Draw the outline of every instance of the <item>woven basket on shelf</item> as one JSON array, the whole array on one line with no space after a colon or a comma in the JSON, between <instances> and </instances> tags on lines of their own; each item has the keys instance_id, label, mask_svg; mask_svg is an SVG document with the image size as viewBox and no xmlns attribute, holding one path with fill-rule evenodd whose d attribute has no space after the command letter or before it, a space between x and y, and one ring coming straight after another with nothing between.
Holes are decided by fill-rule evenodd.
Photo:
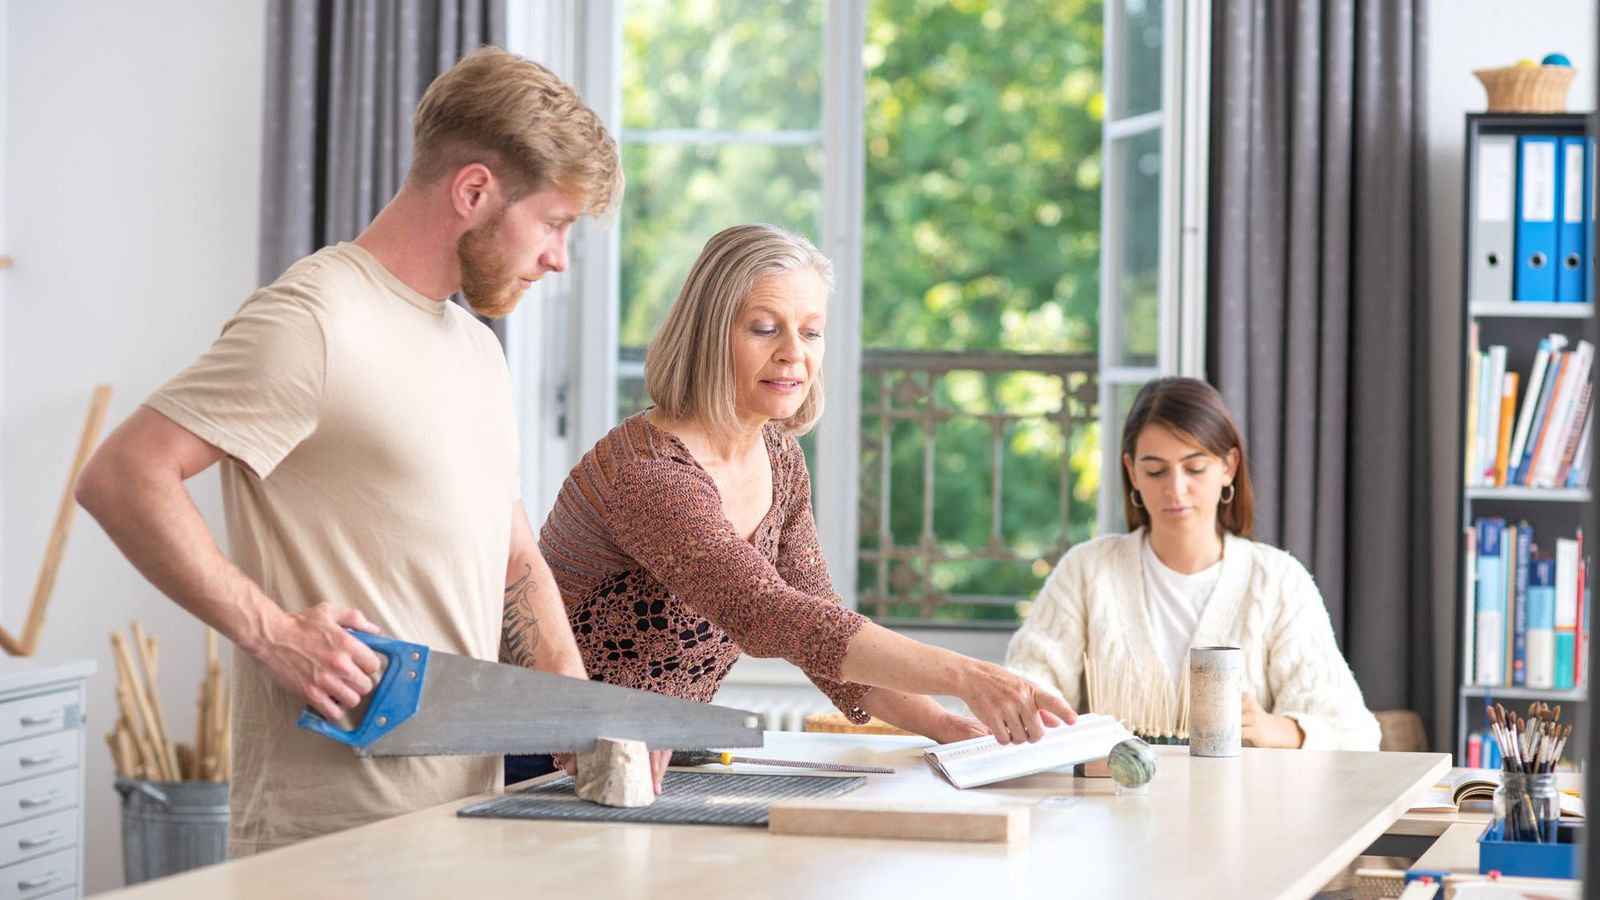
<instances>
[{"instance_id":1,"label":"woven basket on shelf","mask_svg":"<svg viewBox=\"0 0 1600 900\"><path fill-rule=\"evenodd\" d=\"M1488 94L1488 112L1537 112L1554 113L1565 112L1567 107L1567 93L1576 71L1571 67L1544 65L1474 70L1473 74L1482 82Z\"/></svg>"}]
</instances>

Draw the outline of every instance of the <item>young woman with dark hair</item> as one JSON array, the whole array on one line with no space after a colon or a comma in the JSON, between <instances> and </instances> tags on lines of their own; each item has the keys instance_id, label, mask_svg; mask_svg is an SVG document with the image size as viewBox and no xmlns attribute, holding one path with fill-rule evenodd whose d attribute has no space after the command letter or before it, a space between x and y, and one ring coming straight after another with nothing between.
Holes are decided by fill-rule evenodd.
<instances>
[{"instance_id":1,"label":"young woman with dark hair","mask_svg":"<svg viewBox=\"0 0 1600 900\"><path fill-rule=\"evenodd\" d=\"M1129 534L1104 536L1071 549L1054 569L1010 645L1007 666L1057 691L1076 709L1086 709L1085 669L1092 666L1099 696L1136 698L1147 708L1178 710L1190 646L1239 646L1244 653L1243 739L1255 747L1377 750L1380 729L1335 641L1328 614L1309 572L1288 553L1252 539L1253 499L1243 441L1219 394L1208 384L1192 378L1163 378L1144 385L1130 410L1122 438L1122 485ZM1132 717L1138 710L1095 708L1091 710Z\"/></svg>"}]
</instances>

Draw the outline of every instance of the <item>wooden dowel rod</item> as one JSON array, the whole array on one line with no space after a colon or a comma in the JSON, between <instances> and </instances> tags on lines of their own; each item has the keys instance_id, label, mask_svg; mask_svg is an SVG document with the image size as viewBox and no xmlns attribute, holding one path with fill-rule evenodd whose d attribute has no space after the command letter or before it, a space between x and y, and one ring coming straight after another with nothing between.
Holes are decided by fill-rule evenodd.
<instances>
[{"instance_id":1,"label":"wooden dowel rod","mask_svg":"<svg viewBox=\"0 0 1600 900\"><path fill-rule=\"evenodd\" d=\"M136 646L140 651L141 657L147 677L146 688L149 697L150 707L154 714L154 723L156 732L153 736L159 751L166 757L167 769L176 777L181 777L176 751L170 738L156 680L156 668L148 652L153 643L137 620L131 624Z\"/></svg>"},{"instance_id":2,"label":"wooden dowel rod","mask_svg":"<svg viewBox=\"0 0 1600 900\"><path fill-rule=\"evenodd\" d=\"M125 640L120 632L113 632L111 639L118 665L126 674L129 684L129 688L144 724L144 738L149 741L158 773L165 780L176 780L166 755L160 745L162 740L155 713L151 707L149 694L141 685Z\"/></svg>"},{"instance_id":3,"label":"wooden dowel rod","mask_svg":"<svg viewBox=\"0 0 1600 900\"><path fill-rule=\"evenodd\" d=\"M98 440L110 401L111 387L99 384L94 390L87 416L62 496L21 635L14 637L0 628L0 647L14 655L32 655L37 645L39 633L42 628L48 603L54 587L77 506L75 498L75 487L82 470Z\"/></svg>"}]
</instances>

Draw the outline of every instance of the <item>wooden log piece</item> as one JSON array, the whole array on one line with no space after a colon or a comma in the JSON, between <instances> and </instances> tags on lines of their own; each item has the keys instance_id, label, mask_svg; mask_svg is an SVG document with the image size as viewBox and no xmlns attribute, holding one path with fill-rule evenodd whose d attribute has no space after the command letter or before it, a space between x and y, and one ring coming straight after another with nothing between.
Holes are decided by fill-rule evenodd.
<instances>
[{"instance_id":1,"label":"wooden log piece","mask_svg":"<svg viewBox=\"0 0 1600 900\"><path fill-rule=\"evenodd\" d=\"M642 741L606 738L597 738L595 750L577 753L576 795L582 798L605 806L622 807L641 807L653 804L655 796L646 744Z\"/></svg>"},{"instance_id":2,"label":"wooden log piece","mask_svg":"<svg viewBox=\"0 0 1600 900\"><path fill-rule=\"evenodd\" d=\"M976 808L970 806L892 803L884 800L822 799L795 799L779 802L769 809L769 832L776 834L919 840L1005 843L1025 837L1028 833L1029 811L1026 807Z\"/></svg>"}]
</instances>

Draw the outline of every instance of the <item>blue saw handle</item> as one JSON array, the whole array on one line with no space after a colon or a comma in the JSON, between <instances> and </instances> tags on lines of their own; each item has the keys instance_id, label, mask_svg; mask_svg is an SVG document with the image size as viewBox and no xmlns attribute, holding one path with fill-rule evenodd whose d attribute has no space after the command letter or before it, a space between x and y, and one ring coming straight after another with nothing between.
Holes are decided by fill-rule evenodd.
<instances>
[{"instance_id":1,"label":"blue saw handle","mask_svg":"<svg viewBox=\"0 0 1600 900\"><path fill-rule=\"evenodd\" d=\"M361 721L351 730L341 729L310 708L304 710L297 723L300 727L362 751L413 716L418 708L429 652L428 646L403 641L390 637L347 629L351 635L387 658L387 664L378 685L374 688L369 705Z\"/></svg>"}]
</instances>

